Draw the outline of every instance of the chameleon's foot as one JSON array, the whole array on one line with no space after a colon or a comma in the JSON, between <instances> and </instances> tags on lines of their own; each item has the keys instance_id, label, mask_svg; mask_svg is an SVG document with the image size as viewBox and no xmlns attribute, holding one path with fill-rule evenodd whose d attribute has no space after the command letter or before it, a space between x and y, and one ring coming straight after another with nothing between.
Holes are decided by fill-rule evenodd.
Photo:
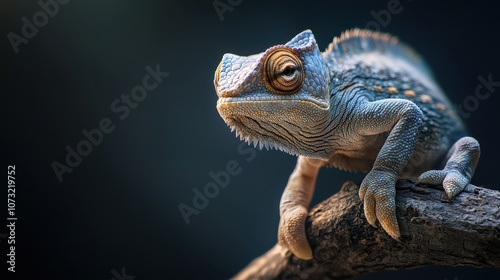
<instances>
[{"instance_id":1,"label":"chameleon's foot","mask_svg":"<svg viewBox=\"0 0 500 280\"><path fill-rule=\"evenodd\" d=\"M282 246L288 249L297 257L301 259L308 260L313 258L312 250L307 240L305 230L305 223L308 213L306 208L299 206L295 208L288 211L282 215L279 226L278 233L278 243Z\"/></svg>"},{"instance_id":2,"label":"chameleon's foot","mask_svg":"<svg viewBox=\"0 0 500 280\"><path fill-rule=\"evenodd\" d=\"M442 170L430 170L420 175L416 182L418 184L442 185L449 199L451 199L461 192L467 185L471 179L478 161L480 154L479 144L473 137L463 137L456 142L450 150L448 156L449 158L444 169Z\"/></svg>"},{"instance_id":3,"label":"chameleon's foot","mask_svg":"<svg viewBox=\"0 0 500 280\"><path fill-rule=\"evenodd\" d=\"M364 212L368 221L372 226L376 227L376 221L378 220L382 226L383 229L394 239L399 240L400 233L395 210L395 188L396 176L384 171L372 170L367 174L362 183L359 192L360 199L364 202Z\"/></svg>"},{"instance_id":4,"label":"chameleon's foot","mask_svg":"<svg viewBox=\"0 0 500 280\"><path fill-rule=\"evenodd\" d=\"M425 172L417 179L416 184L437 185L442 185L449 199L451 199L461 192L462 192L465 187L469 183L470 179L463 175L457 170L450 170L444 169L442 170L432 170Z\"/></svg>"}]
</instances>

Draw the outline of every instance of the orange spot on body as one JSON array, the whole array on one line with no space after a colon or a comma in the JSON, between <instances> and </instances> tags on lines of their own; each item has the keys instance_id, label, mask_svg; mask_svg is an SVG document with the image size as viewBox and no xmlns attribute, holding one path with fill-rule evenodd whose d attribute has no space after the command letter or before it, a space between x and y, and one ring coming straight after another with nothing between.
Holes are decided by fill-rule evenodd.
<instances>
[{"instance_id":1,"label":"orange spot on body","mask_svg":"<svg viewBox=\"0 0 500 280\"><path fill-rule=\"evenodd\" d=\"M404 93L406 97L412 98L416 96L415 92L412 90L405 90Z\"/></svg>"},{"instance_id":2,"label":"orange spot on body","mask_svg":"<svg viewBox=\"0 0 500 280\"><path fill-rule=\"evenodd\" d=\"M440 111L444 112L446 110L446 106L445 105L441 103L437 103L436 106Z\"/></svg>"},{"instance_id":3,"label":"orange spot on body","mask_svg":"<svg viewBox=\"0 0 500 280\"><path fill-rule=\"evenodd\" d=\"M392 94L397 94L398 92L398 90L394 87L389 87L388 86L387 91Z\"/></svg>"},{"instance_id":4,"label":"orange spot on body","mask_svg":"<svg viewBox=\"0 0 500 280\"><path fill-rule=\"evenodd\" d=\"M432 98L428 95L421 95L420 98L421 101L425 103L429 103L432 102Z\"/></svg>"},{"instance_id":5,"label":"orange spot on body","mask_svg":"<svg viewBox=\"0 0 500 280\"><path fill-rule=\"evenodd\" d=\"M382 87L377 85L375 85L374 88L377 92L381 92L382 91Z\"/></svg>"}]
</instances>

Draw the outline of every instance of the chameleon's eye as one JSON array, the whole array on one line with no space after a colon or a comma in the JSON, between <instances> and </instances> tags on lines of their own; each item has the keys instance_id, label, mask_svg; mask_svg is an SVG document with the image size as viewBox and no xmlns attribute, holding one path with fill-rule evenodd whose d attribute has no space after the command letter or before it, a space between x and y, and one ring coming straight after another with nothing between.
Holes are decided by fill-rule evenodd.
<instances>
[{"instance_id":1,"label":"chameleon's eye","mask_svg":"<svg viewBox=\"0 0 500 280\"><path fill-rule=\"evenodd\" d=\"M302 62L292 49L280 48L268 54L265 60L263 69L264 71L264 81L267 88L271 91L280 94L292 94L297 92L301 87L304 81L304 76L305 76Z\"/></svg>"},{"instance_id":2,"label":"chameleon's eye","mask_svg":"<svg viewBox=\"0 0 500 280\"><path fill-rule=\"evenodd\" d=\"M287 77L293 76L293 75L295 72L295 68L294 68L291 66L287 67L286 67L283 72L284 77L285 76L289 76Z\"/></svg>"}]
</instances>

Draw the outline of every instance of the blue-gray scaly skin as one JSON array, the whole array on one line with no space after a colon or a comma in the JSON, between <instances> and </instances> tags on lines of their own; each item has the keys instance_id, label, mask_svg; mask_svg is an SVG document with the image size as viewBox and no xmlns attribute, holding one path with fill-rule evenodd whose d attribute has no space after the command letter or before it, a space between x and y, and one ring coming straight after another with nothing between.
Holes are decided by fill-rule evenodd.
<instances>
[{"instance_id":1,"label":"blue-gray scaly skin","mask_svg":"<svg viewBox=\"0 0 500 280\"><path fill-rule=\"evenodd\" d=\"M301 259L313 258L305 233L304 225L319 168L323 166L332 166L346 171L368 172L360 187L359 195L364 204L365 215L369 223L376 227L378 220L385 231L395 239L399 239L400 233L395 213L395 182L401 178L417 178L417 183L442 185L450 199L462 191L473 175L480 154L479 143L473 138L464 136L464 125L455 113L451 104L434 80L430 71L424 62L417 54L390 35L355 29L343 33L339 38L335 38L325 52L320 52L311 31L307 30L299 34L286 44L272 47L262 53L246 57L226 53L215 73L214 84L219 97L217 108L224 121L244 140L266 148L276 148L298 156L297 165L291 175L282 197L280 207L281 222L278 231L278 241Z\"/></svg>"}]
</instances>

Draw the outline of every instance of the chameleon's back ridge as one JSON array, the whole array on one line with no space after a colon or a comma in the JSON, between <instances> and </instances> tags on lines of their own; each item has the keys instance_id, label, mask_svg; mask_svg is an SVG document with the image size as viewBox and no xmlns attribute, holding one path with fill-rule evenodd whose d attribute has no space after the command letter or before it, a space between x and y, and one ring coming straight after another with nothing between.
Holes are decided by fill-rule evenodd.
<instances>
[{"instance_id":1,"label":"chameleon's back ridge","mask_svg":"<svg viewBox=\"0 0 500 280\"><path fill-rule=\"evenodd\" d=\"M480 157L479 143L473 137L463 137L465 130L451 103L438 85L425 61L410 48L391 35L366 30L352 29L335 38L325 52L321 53L310 30L303 31L285 44L274 46L261 53L245 57L232 54L225 54L215 73L214 84L218 95L217 110L225 122L244 140L263 147L275 148L298 156L297 164L289 179L280 203L280 225L278 231L278 243L300 258L309 260L313 255L307 240L304 226L319 169L323 166L332 166L342 170L367 173L360 187L359 193L367 221L374 226L379 222L384 230L395 239L399 239L401 235L395 213L395 183L400 178L417 178L416 184L442 185L450 200L460 193L470 181Z\"/></svg>"},{"instance_id":2,"label":"chameleon's back ridge","mask_svg":"<svg viewBox=\"0 0 500 280\"><path fill-rule=\"evenodd\" d=\"M380 55L394 57L394 58L404 60L413 67L417 69L423 74L428 75L429 78L432 78L431 70L419 54L410 47L405 44L400 42L398 38L387 33L374 32L369 30L357 29L352 29L344 32L339 37L335 37L323 54L323 57L331 59L335 63L341 63L346 60L350 59L357 55L372 53L376 53Z\"/></svg>"},{"instance_id":3,"label":"chameleon's back ridge","mask_svg":"<svg viewBox=\"0 0 500 280\"><path fill-rule=\"evenodd\" d=\"M390 34L358 29L352 29L342 33L340 37L335 37L322 55L334 75L336 71L342 76L348 75L350 68L355 68L353 75L362 75L366 73L372 81L366 84L372 84L373 89L379 92L378 96L402 98L413 97L411 91L416 92L417 101L423 95L426 100L428 95L434 97L429 103L436 105L441 108L445 107L450 115L455 115L454 108L435 80L432 71L423 58L413 49ZM407 94L398 96L393 90L399 86L400 94L407 90ZM390 89L390 95L384 95L384 89ZM457 118L456 123L463 129L461 121ZM376 71L370 72L365 68L369 68ZM386 87L382 86L385 81Z\"/></svg>"}]
</instances>

